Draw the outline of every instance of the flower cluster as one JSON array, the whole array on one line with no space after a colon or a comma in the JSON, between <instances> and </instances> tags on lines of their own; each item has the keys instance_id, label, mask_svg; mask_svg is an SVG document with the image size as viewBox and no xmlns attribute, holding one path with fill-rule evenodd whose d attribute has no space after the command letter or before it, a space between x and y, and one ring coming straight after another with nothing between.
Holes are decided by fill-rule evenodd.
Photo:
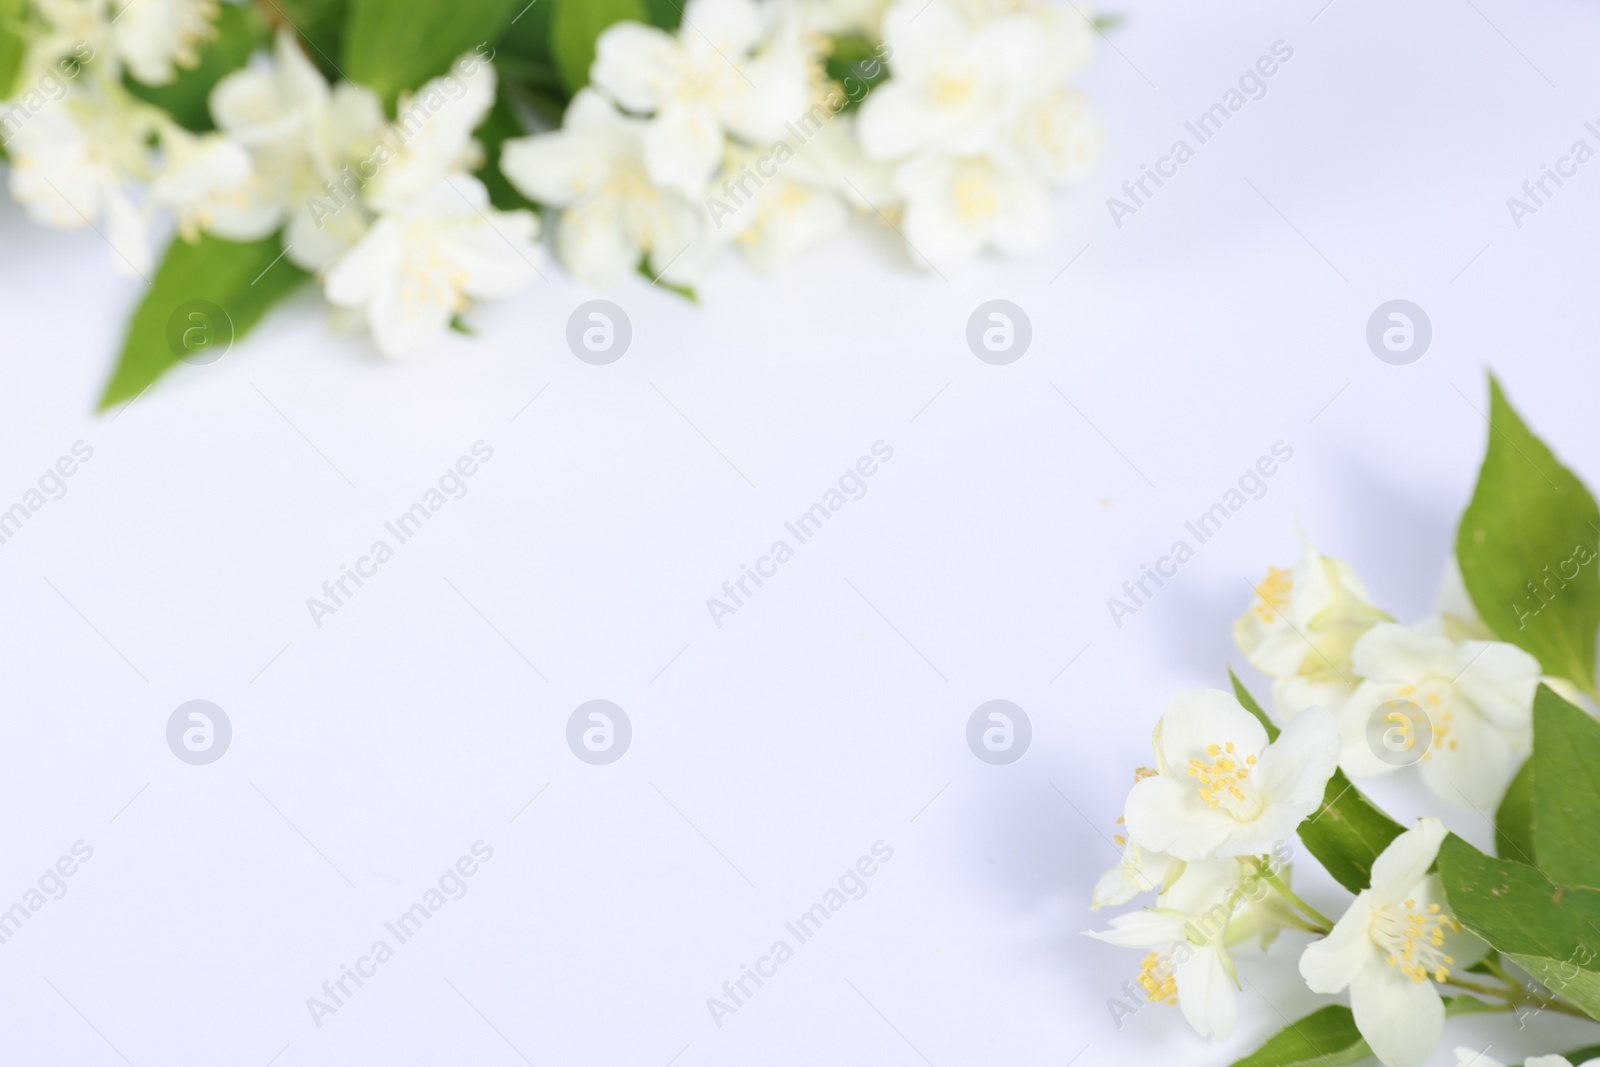
<instances>
[{"instance_id":1,"label":"flower cluster","mask_svg":"<svg viewBox=\"0 0 1600 1067\"><path fill-rule=\"evenodd\" d=\"M843 230L853 214L894 228L914 261L943 272L985 249L1011 254L1036 249L1051 233L1050 187L1084 174L1102 137L1070 79L1090 57L1097 30L1074 4L1022 0L689 0L674 30L627 20L611 23L593 41L594 60L556 129L508 138L499 127L491 155L478 138L498 99L528 127L533 110L512 105L501 83L526 67L499 67L491 41L459 58L449 72L386 102L366 86L342 80L330 85L291 25L280 26L273 49L217 80L208 93L209 123L185 126L138 88L171 84L218 35L218 0L31 0L25 57L3 114L12 193L40 223L64 228L95 227L112 247L119 268L148 279L157 259L150 235L170 216L182 240L258 241L278 233L288 261L317 276L331 305L364 322L383 353L399 357L423 349L473 301L505 296L538 273L541 208L560 264L587 285L609 287L636 270L674 287L692 287L724 248L735 247L755 268L769 273ZM482 178L488 157L524 201L495 207ZM853 73L828 72L840 40L856 42Z\"/></svg>"},{"instance_id":2,"label":"flower cluster","mask_svg":"<svg viewBox=\"0 0 1600 1067\"><path fill-rule=\"evenodd\" d=\"M1293 1024L1234 1067L1357 1062L1371 1056L1389 1067L1420 1067L1435 1053L1449 1015L1484 1012L1551 1013L1600 1021L1600 976L1591 942L1600 868L1592 843L1600 811L1592 770L1600 759L1600 724L1581 704L1596 695L1594 660L1600 625L1600 591L1584 568L1600 557L1600 504L1524 425L1491 379L1492 434L1473 502L1464 513L1433 616L1407 627L1377 606L1352 568L1306 544L1294 569L1269 569L1233 633L1248 662L1273 679L1271 717L1235 677L1233 693L1196 689L1177 694L1155 727L1153 767L1141 768L1122 808L1121 858L1094 883L1091 911L1155 894L1150 906L1118 915L1091 937L1144 952L1137 979L1123 986L1134 1002L1107 1002L1117 1025L1145 1002L1175 1004L1198 1034L1224 1040L1235 1030L1239 984L1232 954L1247 940L1266 948L1285 929L1299 945L1296 971L1312 993L1349 997ZM1363 794L1356 781L1411 766L1440 798L1483 813L1464 833L1494 837L1495 857L1482 852L1432 816L1398 823ZM1353 895L1336 921L1289 887L1295 840ZM1527 1067L1595 1067L1591 1048L1580 1054L1529 1058ZM1479 1051L1461 1049L1459 1064L1501 1066ZM1543 456L1539 479L1524 468Z\"/></svg>"},{"instance_id":3,"label":"flower cluster","mask_svg":"<svg viewBox=\"0 0 1600 1067\"><path fill-rule=\"evenodd\" d=\"M1407 628L1371 603L1365 586L1346 563L1323 556L1307 542L1300 563L1292 570L1271 568L1256 588L1256 600L1233 626L1236 643L1251 664L1272 678L1275 712L1289 722L1310 705L1333 709L1340 729L1340 766L1353 779L1388 774L1415 763L1429 788L1448 803L1491 810L1532 748L1532 698L1542 679L1575 699L1575 691L1560 679L1542 678L1539 660L1512 644L1496 641L1475 612L1453 559L1442 578L1437 614Z\"/></svg>"}]
</instances>

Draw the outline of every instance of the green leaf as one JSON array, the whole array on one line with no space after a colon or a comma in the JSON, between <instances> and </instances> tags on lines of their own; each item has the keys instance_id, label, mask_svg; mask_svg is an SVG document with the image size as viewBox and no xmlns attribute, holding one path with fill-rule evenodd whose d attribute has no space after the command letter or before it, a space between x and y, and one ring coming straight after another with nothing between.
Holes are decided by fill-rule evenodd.
<instances>
[{"instance_id":1,"label":"green leaf","mask_svg":"<svg viewBox=\"0 0 1600 1067\"><path fill-rule=\"evenodd\" d=\"M26 47L26 43L22 33L26 0L0 0L0 100L9 100L15 84Z\"/></svg>"},{"instance_id":2,"label":"green leaf","mask_svg":"<svg viewBox=\"0 0 1600 1067\"><path fill-rule=\"evenodd\" d=\"M698 305L699 301L697 291L691 286L662 281L653 274L649 266L649 258L647 254L640 261L637 267L637 273L652 284L686 299L691 304Z\"/></svg>"},{"instance_id":3,"label":"green leaf","mask_svg":"<svg viewBox=\"0 0 1600 1067\"><path fill-rule=\"evenodd\" d=\"M887 65L878 55L879 43L860 34L833 38L825 67L828 77L840 85L845 94L845 103L840 112L849 112L859 106L873 87L885 79L889 73Z\"/></svg>"},{"instance_id":4,"label":"green leaf","mask_svg":"<svg viewBox=\"0 0 1600 1067\"><path fill-rule=\"evenodd\" d=\"M1361 1062L1372 1055L1369 1047L1356 1028L1351 1010L1341 1005L1331 1005L1322 1008L1290 1025L1269 1040L1254 1053L1234 1062L1233 1067L1340 1067Z\"/></svg>"},{"instance_id":5,"label":"green leaf","mask_svg":"<svg viewBox=\"0 0 1600 1067\"><path fill-rule=\"evenodd\" d=\"M244 66L254 51L269 46L270 34L265 17L255 5L223 4L216 20L217 34L200 52L198 66L188 70L180 69L172 82L158 86L145 85L126 75L123 82L133 95L165 110L181 125L194 132L207 132L215 127L207 104L212 88L226 75Z\"/></svg>"},{"instance_id":6,"label":"green leaf","mask_svg":"<svg viewBox=\"0 0 1600 1067\"><path fill-rule=\"evenodd\" d=\"M1404 829L1356 789L1342 771L1336 771L1326 786L1323 804L1319 810L1299 825L1298 833L1305 846L1340 884L1355 893L1369 886L1372 862ZM1263 725L1270 740L1276 740L1280 732L1231 669L1230 676L1236 697Z\"/></svg>"},{"instance_id":7,"label":"green leaf","mask_svg":"<svg viewBox=\"0 0 1600 1067\"><path fill-rule=\"evenodd\" d=\"M117 368L100 401L101 410L123 400L134 398L178 361L180 352L193 361L211 349L236 342L274 305L310 276L281 256L282 246L277 234L254 242L236 243L205 236L195 245L177 239L171 244L147 294L134 314Z\"/></svg>"},{"instance_id":8,"label":"green leaf","mask_svg":"<svg viewBox=\"0 0 1600 1067\"><path fill-rule=\"evenodd\" d=\"M1438 868L1451 912L1457 920L1558 995L1567 998L1592 1017L1600 1020L1600 936L1600 890L1558 885L1532 866L1487 856L1453 834L1446 838L1439 855Z\"/></svg>"},{"instance_id":9,"label":"green leaf","mask_svg":"<svg viewBox=\"0 0 1600 1067\"><path fill-rule=\"evenodd\" d=\"M1465 584L1482 618L1499 639L1515 644L1537 657L1546 673L1569 678L1587 693L1595 692L1596 632L1600 622L1600 585L1594 564L1600 552L1600 509L1587 489L1526 426L1508 402L1497 380L1490 376L1490 437L1475 491L1458 528L1456 550Z\"/></svg>"},{"instance_id":10,"label":"green leaf","mask_svg":"<svg viewBox=\"0 0 1600 1067\"><path fill-rule=\"evenodd\" d=\"M1600 1058L1600 1045L1590 1045L1565 1054L1564 1058L1575 1067L1580 1067L1591 1059Z\"/></svg>"},{"instance_id":11,"label":"green leaf","mask_svg":"<svg viewBox=\"0 0 1600 1067\"><path fill-rule=\"evenodd\" d=\"M262 0L274 23L286 23L298 33L309 59L332 81L345 77L334 62L342 50L343 32L348 13L349 0Z\"/></svg>"},{"instance_id":12,"label":"green leaf","mask_svg":"<svg viewBox=\"0 0 1600 1067\"><path fill-rule=\"evenodd\" d=\"M589 72L594 60L596 41L602 31L616 22L632 20L645 23L649 21L648 13L640 0L547 0L554 5L551 17L551 49L555 64L569 92L574 95L589 82Z\"/></svg>"},{"instance_id":13,"label":"green leaf","mask_svg":"<svg viewBox=\"0 0 1600 1067\"><path fill-rule=\"evenodd\" d=\"M1495 816L1496 852L1500 858L1537 866L1533 824L1534 817L1533 798L1533 760L1524 763L1509 785Z\"/></svg>"},{"instance_id":14,"label":"green leaf","mask_svg":"<svg viewBox=\"0 0 1600 1067\"><path fill-rule=\"evenodd\" d=\"M1541 869L1556 883L1600 888L1600 723L1560 697L1546 685L1539 685L1533 705L1534 750L1528 764L1533 768L1532 793L1532 836Z\"/></svg>"},{"instance_id":15,"label":"green leaf","mask_svg":"<svg viewBox=\"0 0 1600 1067\"><path fill-rule=\"evenodd\" d=\"M659 28L672 32L679 31L683 18L683 9L679 4L685 0L644 0L644 5L648 11L649 21Z\"/></svg>"},{"instance_id":16,"label":"green leaf","mask_svg":"<svg viewBox=\"0 0 1600 1067\"><path fill-rule=\"evenodd\" d=\"M416 89L429 80L446 73L458 58L472 51L490 57L490 42L500 36L522 5L518 0L350 0L349 14L344 30L341 65L346 78L374 89L392 111L400 92Z\"/></svg>"},{"instance_id":17,"label":"green leaf","mask_svg":"<svg viewBox=\"0 0 1600 1067\"><path fill-rule=\"evenodd\" d=\"M1269 742L1277 739L1281 731L1272 721L1230 667L1229 676L1235 696L1244 708L1257 718L1266 731Z\"/></svg>"},{"instance_id":18,"label":"green leaf","mask_svg":"<svg viewBox=\"0 0 1600 1067\"><path fill-rule=\"evenodd\" d=\"M512 99L514 90L509 86L503 86L490 112L483 122L474 132L474 136L484 148L484 165L473 173L484 183L494 207L503 210L529 209L536 206L515 189L500 169L500 160L504 144L507 140L528 134L516 114Z\"/></svg>"}]
</instances>

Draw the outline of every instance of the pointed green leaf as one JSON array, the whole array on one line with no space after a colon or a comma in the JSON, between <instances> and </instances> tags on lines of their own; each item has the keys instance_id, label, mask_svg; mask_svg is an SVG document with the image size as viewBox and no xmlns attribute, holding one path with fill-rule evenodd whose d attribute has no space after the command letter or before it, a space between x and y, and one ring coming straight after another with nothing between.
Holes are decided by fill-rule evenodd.
<instances>
[{"instance_id":1,"label":"pointed green leaf","mask_svg":"<svg viewBox=\"0 0 1600 1067\"><path fill-rule=\"evenodd\" d=\"M1331 1005L1320 1009L1290 1025L1269 1040L1254 1053L1234 1062L1233 1067L1340 1067L1361 1062L1372 1055L1369 1047L1356 1028L1351 1010L1341 1005Z\"/></svg>"},{"instance_id":2,"label":"pointed green leaf","mask_svg":"<svg viewBox=\"0 0 1600 1067\"><path fill-rule=\"evenodd\" d=\"M204 236L194 245L177 239L170 245L147 293L132 319L120 360L99 404L102 410L120 401L135 398L182 357L195 362L206 361L208 352L237 342L274 305L310 277L283 257L280 239L275 235L254 242L237 243Z\"/></svg>"},{"instance_id":3,"label":"pointed green leaf","mask_svg":"<svg viewBox=\"0 0 1600 1067\"><path fill-rule=\"evenodd\" d=\"M555 64L569 93L574 94L589 83L589 72L595 57L597 37L610 25L623 21L649 22L649 15L640 0L547 0L555 5L551 15L551 49Z\"/></svg>"},{"instance_id":4,"label":"pointed green leaf","mask_svg":"<svg viewBox=\"0 0 1600 1067\"><path fill-rule=\"evenodd\" d=\"M1528 764L1533 768L1532 801L1532 836L1541 869L1558 883L1600 888L1600 724L1542 684L1534 700L1534 750Z\"/></svg>"},{"instance_id":5,"label":"pointed green leaf","mask_svg":"<svg viewBox=\"0 0 1600 1067\"><path fill-rule=\"evenodd\" d=\"M26 46L22 28L26 0L0 0L0 100L10 100Z\"/></svg>"},{"instance_id":6,"label":"pointed green leaf","mask_svg":"<svg viewBox=\"0 0 1600 1067\"><path fill-rule=\"evenodd\" d=\"M1518 645L1538 658L1546 673L1570 679L1586 692L1595 692L1596 633L1600 623L1600 564L1600 508L1582 482L1534 435L1509 404L1497 380L1490 378L1489 442L1475 491L1458 528L1456 551L1465 584L1482 618L1499 639Z\"/></svg>"},{"instance_id":7,"label":"pointed green leaf","mask_svg":"<svg viewBox=\"0 0 1600 1067\"><path fill-rule=\"evenodd\" d=\"M1529 972L1552 991L1569 1000L1596 1019L1600 1019L1600 890L1558 885L1539 870L1521 863L1489 857L1452 833L1439 852L1438 869L1451 912L1462 925Z\"/></svg>"},{"instance_id":8,"label":"pointed green leaf","mask_svg":"<svg viewBox=\"0 0 1600 1067\"><path fill-rule=\"evenodd\" d=\"M1229 676L1235 697L1261 724L1265 730L1269 741L1275 741L1281 732L1230 667Z\"/></svg>"}]
</instances>

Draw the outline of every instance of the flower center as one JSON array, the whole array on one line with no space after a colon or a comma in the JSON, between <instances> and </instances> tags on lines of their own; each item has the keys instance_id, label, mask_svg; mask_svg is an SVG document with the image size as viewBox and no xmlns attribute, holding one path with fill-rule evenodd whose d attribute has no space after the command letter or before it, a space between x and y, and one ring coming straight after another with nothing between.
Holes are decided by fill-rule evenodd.
<instances>
[{"instance_id":1,"label":"flower center","mask_svg":"<svg viewBox=\"0 0 1600 1067\"><path fill-rule=\"evenodd\" d=\"M1252 609L1261 621L1269 624L1275 621L1278 614L1286 611L1289 606L1292 587L1292 571L1270 567L1267 576L1255 589L1260 600Z\"/></svg>"},{"instance_id":2,"label":"flower center","mask_svg":"<svg viewBox=\"0 0 1600 1067\"><path fill-rule=\"evenodd\" d=\"M1432 733L1428 746L1422 757L1423 761L1430 760L1437 749L1444 747L1456 749L1460 746L1458 740L1449 736L1453 729L1452 714L1448 709L1452 704L1453 687L1451 682L1438 677L1428 677L1419 683L1402 686L1396 692L1397 697L1412 702L1422 709L1428 718ZM1401 728L1407 739L1405 747L1409 749L1415 742L1411 736L1413 725L1408 719Z\"/></svg>"},{"instance_id":3,"label":"flower center","mask_svg":"<svg viewBox=\"0 0 1600 1067\"><path fill-rule=\"evenodd\" d=\"M1369 931L1375 944L1389 951L1387 962L1418 983L1430 979L1443 983L1449 976L1449 966L1456 961L1442 950L1446 930L1461 931L1461 925L1433 902L1421 908L1414 899L1407 899L1402 908L1385 908L1375 913Z\"/></svg>"},{"instance_id":4,"label":"flower center","mask_svg":"<svg viewBox=\"0 0 1600 1067\"><path fill-rule=\"evenodd\" d=\"M1244 784L1257 760L1253 754L1239 759L1232 741L1223 745L1211 744L1204 750L1210 761L1192 757L1188 762L1188 774L1198 780L1198 790L1201 798L1210 808L1220 808L1241 821L1252 819L1262 811L1261 800L1254 788Z\"/></svg>"},{"instance_id":5,"label":"flower center","mask_svg":"<svg viewBox=\"0 0 1600 1067\"><path fill-rule=\"evenodd\" d=\"M1178 992L1171 961L1157 953L1152 952L1142 961L1140 974L1137 980L1138 985L1144 990L1148 1001L1152 1003L1163 1002L1169 1005L1175 1005L1178 1001Z\"/></svg>"},{"instance_id":6,"label":"flower center","mask_svg":"<svg viewBox=\"0 0 1600 1067\"><path fill-rule=\"evenodd\" d=\"M974 225L985 225L992 219L998 209L998 200L985 175L969 175L956 179L954 190L956 213L960 218Z\"/></svg>"}]
</instances>

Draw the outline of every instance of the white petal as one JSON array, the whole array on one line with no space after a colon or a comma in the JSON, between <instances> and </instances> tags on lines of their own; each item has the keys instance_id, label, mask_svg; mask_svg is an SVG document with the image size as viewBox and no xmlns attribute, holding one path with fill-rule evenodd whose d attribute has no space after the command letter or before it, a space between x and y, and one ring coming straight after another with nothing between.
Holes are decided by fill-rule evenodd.
<instances>
[{"instance_id":1,"label":"white petal","mask_svg":"<svg viewBox=\"0 0 1600 1067\"><path fill-rule=\"evenodd\" d=\"M1185 1018L1199 1035L1224 1040L1230 1036L1234 1028L1237 1014L1237 990L1225 964L1225 950L1218 945L1180 947L1174 955L1174 978L1178 989L1179 1005Z\"/></svg>"},{"instance_id":2,"label":"white petal","mask_svg":"<svg viewBox=\"0 0 1600 1067\"><path fill-rule=\"evenodd\" d=\"M1242 707L1233 695L1216 689L1199 688L1180 691L1172 697L1161 720L1161 755L1167 766L1177 774L1186 774L1191 759L1211 760L1206 748L1213 745L1225 747L1231 742L1235 747L1235 758L1242 762L1250 756L1259 756L1267 747L1266 731L1256 718Z\"/></svg>"},{"instance_id":3,"label":"white petal","mask_svg":"<svg viewBox=\"0 0 1600 1067\"><path fill-rule=\"evenodd\" d=\"M1372 895L1376 905L1381 907L1396 904L1414 896L1436 858L1448 829L1442 821L1433 817L1423 817L1415 826L1396 837L1374 861L1371 878Z\"/></svg>"},{"instance_id":4,"label":"white petal","mask_svg":"<svg viewBox=\"0 0 1600 1067\"><path fill-rule=\"evenodd\" d=\"M380 219L355 246L342 257L328 273L325 284L325 295L332 304L354 308L366 305L386 280L399 273L402 253L402 238L398 224L393 219Z\"/></svg>"},{"instance_id":5,"label":"white petal","mask_svg":"<svg viewBox=\"0 0 1600 1067\"><path fill-rule=\"evenodd\" d=\"M1313 993L1338 994L1353 983L1368 965L1379 959L1378 950L1369 933L1372 914L1370 892L1364 891L1357 895L1328 936L1307 946L1299 961L1299 971Z\"/></svg>"},{"instance_id":6,"label":"white petal","mask_svg":"<svg viewBox=\"0 0 1600 1067\"><path fill-rule=\"evenodd\" d=\"M1194 785L1163 776L1155 776L1137 782L1126 800L1125 817L1130 834L1147 847L1167 852L1186 861L1210 859L1228 842L1238 825L1229 814L1205 805Z\"/></svg>"},{"instance_id":7,"label":"white petal","mask_svg":"<svg viewBox=\"0 0 1600 1067\"><path fill-rule=\"evenodd\" d=\"M662 102L662 86L669 75L678 50L674 38L661 29L629 20L611 25L601 33L596 43L596 56L590 72L591 83L617 100L624 108L642 114L653 113ZM686 26L685 32L694 32Z\"/></svg>"},{"instance_id":8,"label":"white petal","mask_svg":"<svg viewBox=\"0 0 1600 1067\"><path fill-rule=\"evenodd\" d=\"M1087 932L1087 936L1121 947L1144 948L1165 948L1183 940L1187 917L1179 914L1164 913L1148 910L1139 910L1114 917L1108 930Z\"/></svg>"},{"instance_id":9,"label":"white petal","mask_svg":"<svg viewBox=\"0 0 1600 1067\"><path fill-rule=\"evenodd\" d=\"M1540 666L1536 658L1525 651L1508 643L1469 641L1457 647L1456 657L1461 666L1456 686L1458 692L1480 712L1503 729L1517 729L1531 726L1532 703L1540 676Z\"/></svg>"},{"instance_id":10,"label":"white petal","mask_svg":"<svg viewBox=\"0 0 1600 1067\"><path fill-rule=\"evenodd\" d=\"M735 58L747 52L756 44L762 29L761 9L751 0L691 0L683 10L685 31L680 35L687 47L711 49Z\"/></svg>"},{"instance_id":11,"label":"white petal","mask_svg":"<svg viewBox=\"0 0 1600 1067\"><path fill-rule=\"evenodd\" d=\"M1339 733L1332 713L1323 708L1308 708L1291 720L1274 743L1261 755L1255 773L1258 788L1269 806L1284 810L1297 824L1320 807L1328 781L1337 767L1340 751Z\"/></svg>"},{"instance_id":12,"label":"white petal","mask_svg":"<svg viewBox=\"0 0 1600 1067\"><path fill-rule=\"evenodd\" d=\"M723 153L724 141L722 130L715 117L708 109L697 105L671 102L648 125L644 134L644 159L653 183L674 190L693 200L701 196Z\"/></svg>"},{"instance_id":13,"label":"white petal","mask_svg":"<svg viewBox=\"0 0 1600 1067\"><path fill-rule=\"evenodd\" d=\"M1438 993L1431 981L1415 982L1392 965L1379 961L1371 964L1350 986L1351 1007L1358 1030L1368 1042L1377 1058L1388 1067L1421 1067L1436 1048L1442 1036L1445 1009Z\"/></svg>"},{"instance_id":14,"label":"white petal","mask_svg":"<svg viewBox=\"0 0 1600 1067\"><path fill-rule=\"evenodd\" d=\"M593 288L608 288L615 285L635 269L641 257L641 248L629 233L620 206L609 200L593 197L574 203L561 213L555 229L556 253L562 265L577 278Z\"/></svg>"},{"instance_id":15,"label":"white petal","mask_svg":"<svg viewBox=\"0 0 1600 1067\"><path fill-rule=\"evenodd\" d=\"M1336 712L1341 742L1340 766L1352 777L1368 777L1389 774L1421 758L1422 753L1403 749L1400 734L1393 735L1397 762L1381 759L1368 737L1369 725L1374 713L1384 705L1399 698L1400 682L1362 681ZM1414 732L1409 739L1413 745L1420 742L1420 736ZM1378 745L1383 745L1386 733L1379 736Z\"/></svg>"},{"instance_id":16,"label":"white petal","mask_svg":"<svg viewBox=\"0 0 1600 1067\"><path fill-rule=\"evenodd\" d=\"M1362 677L1386 681L1416 682L1428 674L1436 674L1448 679L1454 676L1453 645L1444 637L1422 634L1394 623L1379 622L1357 640L1352 648L1352 662L1356 673Z\"/></svg>"},{"instance_id":17,"label":"white petal","mask_svg":"<svg viewBox=\"0 0 1600 1067\"><path fill-rule=\"evenodd\" d=\"M1531 725L1515 732L1503 731L1471 709L1459 708L1449 724L1447 733L1436 733L1433 745L1421 766L1424 781L1434 793L1451 804L1473 806L1481 812L1492 812L1531 749Z\"/></svg>"}]
</instances>

